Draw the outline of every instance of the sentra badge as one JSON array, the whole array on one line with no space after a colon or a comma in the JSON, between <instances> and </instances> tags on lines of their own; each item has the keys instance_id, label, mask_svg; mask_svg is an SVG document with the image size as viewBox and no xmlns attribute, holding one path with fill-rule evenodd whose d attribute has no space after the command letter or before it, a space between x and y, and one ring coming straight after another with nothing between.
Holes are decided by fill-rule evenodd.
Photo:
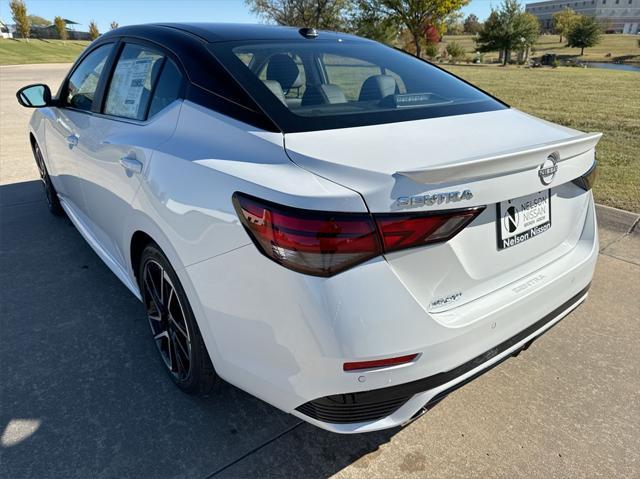
<instances>
[{"instance_id":1,"label":"sentra badge","mask_svg":"<svg viewBox=\"0 0 640 479\"><path fill-rule=\"evenodd\" d=\"M397 204L399 207L420 206L428 206L445 204L471 200L473 197L473 193L467 189L463 191L455 191L413 196L401 197L397 199Z\"/></svg>"}]
</instances>

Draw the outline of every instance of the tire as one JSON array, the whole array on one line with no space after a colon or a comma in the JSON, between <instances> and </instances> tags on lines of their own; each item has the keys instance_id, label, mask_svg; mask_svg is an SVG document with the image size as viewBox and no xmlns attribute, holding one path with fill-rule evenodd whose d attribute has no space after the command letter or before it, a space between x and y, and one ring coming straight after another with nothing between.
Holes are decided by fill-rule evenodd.
<instances>
[{"instance_id":1,"label":"tire","mask_svg":"<svg viewBox=\"0 0 640 479\"><path fill-rule=\"evenodd\" d=\"M141 255L138 279L152 335L166 369L174 383L185 393L201 395L207 394L220 382L211 361L185 293L173 268L158 246L152 243L145 247Z\"/></svg>"},{"instance_id":2,"label":"tire","mask_svg":"<svg viewBox=\"0 0 640 479\"><path fill-rule=\"evenodd\" d=\"M39 145L34 140L32 147L33 152L43 186L48 208L51 213L56 216L61 216L65 213L61 205L56 190L52 183L45 164Z\"/></svg>"}]
</instances>

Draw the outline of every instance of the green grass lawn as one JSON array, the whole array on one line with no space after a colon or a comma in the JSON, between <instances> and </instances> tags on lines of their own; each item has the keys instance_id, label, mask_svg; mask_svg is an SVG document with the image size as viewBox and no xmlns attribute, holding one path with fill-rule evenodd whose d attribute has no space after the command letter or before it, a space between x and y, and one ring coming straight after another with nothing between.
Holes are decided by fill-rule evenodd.
<instances>
[{"instance_id":1,"label":"green grass lawn","mask_svg":"<svg viewBox=\"0 0 640 479\"><path fill-rule=\"evenodd\" d=\"M633 62L640 62L640 49L637 42L638 36L627 34L608 34L602 36L601 42L594 47L585 49L585 54L579 60L588 61L612 61L616 59L622 59ZM533 56L538 56L549 53L564 56L576 56L580 55L580 49L567 47L565 42L559 43L559 35L541 35L533 49ZM476 47L473 36L467 35L459 36L444 36L441 49L454 40L461 44L470 57L475 57ZM499 58L497 52L491 52L484 55L485 62Z\"/></svg>"},{"instance_id":2,"label":"green grass lawn","mask_svg":"<svg viewBox=\"0 0 640 479\"><path fill-rule=\"evenodd\" d=\"M60 40L46 40L32 39L28 42L21 39L0 39L0 65L45 63L69 63L74 61L89 43L86 41L80 41L70 40L63 42Z\"/></svg>"},{"instance_id":3,"label":"green grass lawn","mask_svg":"<svg viewBox=\"0 0 640 479\"><path fill-rule=\"evenodd\" d=\"M461 66L445 66L448 70L498 97L514 107L553 122L586 132L600 131L604 134L597 148L599 175L594 191L596 202L640 213L640 73L579 68L529 69L515 67Z\"/></svg>"}]
</instances>

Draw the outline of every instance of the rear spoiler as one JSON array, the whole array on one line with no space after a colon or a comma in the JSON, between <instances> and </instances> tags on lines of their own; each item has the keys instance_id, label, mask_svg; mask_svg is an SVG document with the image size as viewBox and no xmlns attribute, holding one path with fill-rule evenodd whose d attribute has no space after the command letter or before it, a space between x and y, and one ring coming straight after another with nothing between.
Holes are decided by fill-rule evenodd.
<instances>
[{"instance_id":1,"label":"rear spoiler","mask_svg":"<svg viewBox=\"0 0 640 479\"><path fill-rule=\"evenodd\" d=\"M593 149L601 138L602 133L588 133L566 139L544 143L521 149L508 150L494 155L474 157L452 163L442 164L411 171L399 171L395 174L407 177L417 182L427 184L436 184L446 182L463 180L467 181L508 174L529 170L540 166L549 155L554 154L558 162L565 161Z\"/></svg>"}]
</instances>

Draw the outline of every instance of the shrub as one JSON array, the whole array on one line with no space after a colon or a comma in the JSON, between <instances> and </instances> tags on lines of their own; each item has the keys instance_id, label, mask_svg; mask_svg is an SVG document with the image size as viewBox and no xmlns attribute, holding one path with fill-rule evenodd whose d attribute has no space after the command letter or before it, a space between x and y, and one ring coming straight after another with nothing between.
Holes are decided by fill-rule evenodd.
<instances>
[{"instance_id":1,"label":"shrub","mask_svg":"<svg viewBox=\"0 0 640 479\"><path fill-rule=\"evenodd\" d=\"M431 43L432 42L426 44L425 50L425 56L431 60L435 60L438 55L439 51L438 46L436 43Z\"/></svg>"},{"instance_id":2,"label":"shrub","mask_svg":"<svg viewBox=\"0 0 640 479\"><path fill-rule=\"evenodd\" d=\"M465 53L464 49L460 43L456 41L451 41L446 47L446 51L452 63L455 63L461 59L465 57Z\"/></svg>"}]
</instances>

